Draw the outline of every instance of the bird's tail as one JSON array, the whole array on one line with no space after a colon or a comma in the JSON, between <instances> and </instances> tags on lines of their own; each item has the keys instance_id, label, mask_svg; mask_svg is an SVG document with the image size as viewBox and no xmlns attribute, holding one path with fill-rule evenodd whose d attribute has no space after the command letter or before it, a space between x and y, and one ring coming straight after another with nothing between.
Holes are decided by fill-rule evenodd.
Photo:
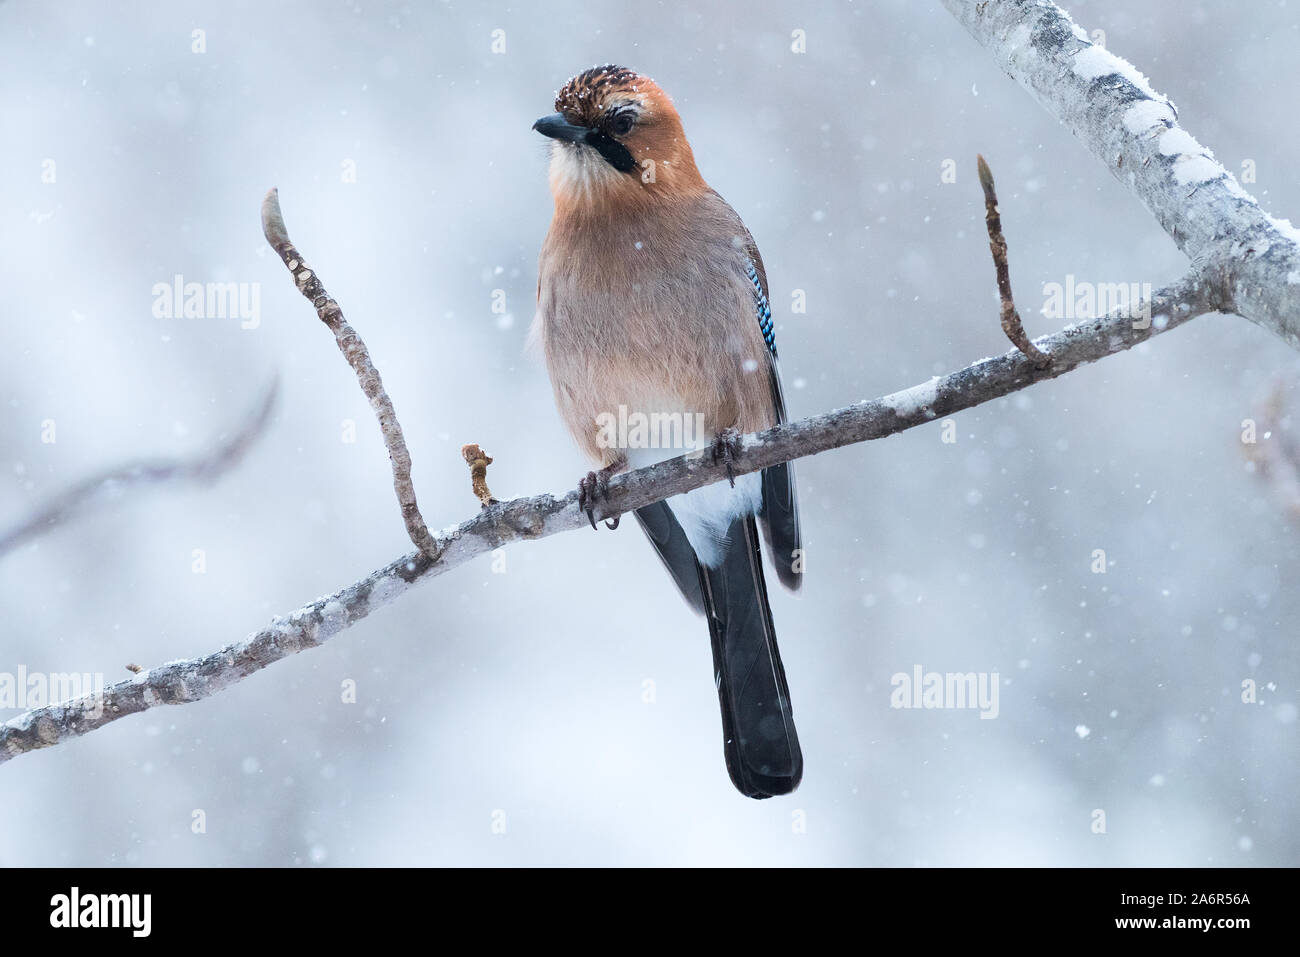
<instances>
[{"instance_id":1,"label":"bird's tail","mask_svg":"<svg viewBox=\"0 0 1300 957\"><path fill-rule=\"evenodd\" d=\"M763 573L755 518L748 514L732 521L720 565L711 568L699 564L700 586L711 635L716 680L721 706L726 764L733 783L743 794L757 799L793 792L802 778L803 760L794 724L784 668L780 659Z\"/></svg>"}]
</instances>

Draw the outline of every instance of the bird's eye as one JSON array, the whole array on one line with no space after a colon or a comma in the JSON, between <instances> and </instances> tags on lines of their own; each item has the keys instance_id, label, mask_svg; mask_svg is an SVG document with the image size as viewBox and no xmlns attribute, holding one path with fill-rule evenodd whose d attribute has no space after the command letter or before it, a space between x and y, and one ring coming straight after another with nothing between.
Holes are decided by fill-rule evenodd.
<instances>
[{"instance_id":1,"label":"bird's eye","mask_svg":"<svg viewBox=\"0 0 1300 957\"><path fill-rule=\"evenodd\" d=\"M630 111L626 111L616 115L612 121L610 129L613 134L619 136L624 136L631 132L636 120L635 115Z\"/></svg>"}]
</instances>

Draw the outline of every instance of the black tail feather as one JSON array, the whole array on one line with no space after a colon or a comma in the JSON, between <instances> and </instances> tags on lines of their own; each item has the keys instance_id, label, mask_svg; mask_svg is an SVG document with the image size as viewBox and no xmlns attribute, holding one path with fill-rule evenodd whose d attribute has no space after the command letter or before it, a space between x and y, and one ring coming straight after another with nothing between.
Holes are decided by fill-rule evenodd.
<instances>
[{"instance_id":1,"label":"black tail feather","mask_svg":"<svg viewBox=\"0 0 1300 957\"><path fill-rule=\"evenodd\" d=\"M769 548L769 555L781 583L793 591L797 591L802 583L803 558L799 517L795 487L794 463L790 462L763 469L761 476L762 504L759 514L759 522Z\"/></svg>"},{"instance_id":2,"label":"black tail feather","mask_svg":"<svg viewBox=\"0 0 1300 957\"><path fill-rule=\"evenodd\" d=\"M637 510L634 515L684 597L694 610L699 613L705 612L696 557L683 529L666 501L661 501Z\"/></svg>"},{"instance_id":3,"label":"black tail feather","mask_svg":"<svg viewBox=\"0 0 1300 957\"><path fill-rule=\"evenodd\" d=\"M724 558L717 568L698 566L701 592L711 635L716 679L722 714L726 763L731 778L738 790L750 797L761 798L793 792L802 778L803 760L794 724L785 673L777 645L762 567L755 517L746 515L731 522Z\"/></svg>"}]
</instances>

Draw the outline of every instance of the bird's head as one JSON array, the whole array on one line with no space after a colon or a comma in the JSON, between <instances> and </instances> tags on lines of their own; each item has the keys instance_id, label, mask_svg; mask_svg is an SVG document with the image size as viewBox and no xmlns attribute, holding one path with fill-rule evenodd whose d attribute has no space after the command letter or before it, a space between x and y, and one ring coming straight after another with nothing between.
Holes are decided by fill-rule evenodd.
<instances>
[{"instance_id":1,"label":"bird's head","mask_svg":"<svg viewBox=\"0 0 1300 957\"><path fill-rule=\"evenodd\" d=\"M608 65L591 68L570 79L555 97L556 113L537 120L532 128L553 140L550 174L551 187L558 203L613 202L687 193L705 187L698 172L677 111L668 96L651 80L623 67Z\"/></svg>"}]
</instances>

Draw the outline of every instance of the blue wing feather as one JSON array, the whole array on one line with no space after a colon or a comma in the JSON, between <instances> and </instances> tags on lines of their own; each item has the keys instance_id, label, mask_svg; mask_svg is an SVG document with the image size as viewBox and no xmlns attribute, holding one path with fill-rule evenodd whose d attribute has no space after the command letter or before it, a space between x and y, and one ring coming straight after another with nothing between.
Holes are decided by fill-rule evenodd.
<instances>
[{"instance_id":1,"label":"blue wing feather","mask_svg":"<svg viewBox=\"0 0 1300 957\"><path fill-rule=\"evenodd\" d=\"M777 351L775 345L774 326L769 301L761 279L755 265L752 260L747 265L747 275L753 287L754 291L756 313L762 335L773 357L777 357Z\"/></svg>"}]
</instances>

